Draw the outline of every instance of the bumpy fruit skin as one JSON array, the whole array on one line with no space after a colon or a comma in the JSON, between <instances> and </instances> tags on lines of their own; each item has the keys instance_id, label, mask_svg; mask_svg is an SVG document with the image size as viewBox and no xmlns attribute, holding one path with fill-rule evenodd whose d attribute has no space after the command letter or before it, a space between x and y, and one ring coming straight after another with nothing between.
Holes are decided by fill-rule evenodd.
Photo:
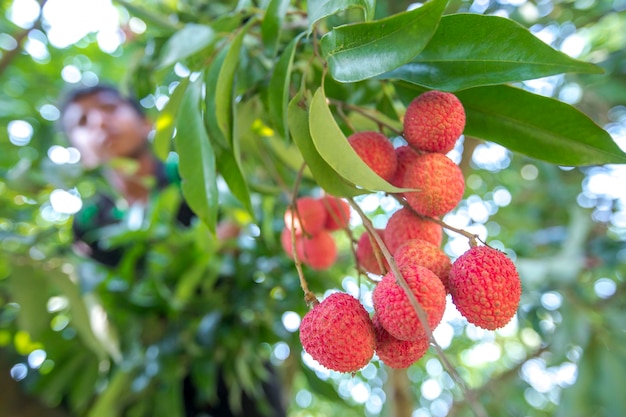
<instances>
[{"instance_id":1,"label":"bumpy fruit skin","mask_svg":"<svg viewBox=\"0 0 626 417\"><path fill-rule=\"evenodd\" d=\"M484 329L493 330L503 327L512 319L518 308L521 295L521 283L518 273L514 264L504 253L486 246L477 246L470 249L462 255L453 263L449 277L449 284L452 300L461 314L471 323Z\"/></svg>"},{"instance_id":2,"label":"bumpy fruit skin","mask_svg":"<svg viewBox=\"0 0 626 417\"><path fill-rule=\"evenodd\" d=\"M388 272L375 287L373 293L373 305L381 325L393 336L401 340L415 341L426 336L427 332L422 325L415 311L403 289L397 282L393 272ZM426 267L410 264L398 264L399 269L415 297L427 316L427 321L431 330L435 329L442 319L446 305L446 291L439 278Z\"/></svg>"},{"instance_id":3,"label":"bumpy fruit skin","mask_svg":"<svg viewBox=\"0 0 626 417\"><path fill-rule=\"evenodd\" d=\"M413 100L407 108L404 119L404 136L408 143L417 149L429 152L446 153L453 149L457 140L463 132L466 120L465 112L462 104L456 96L450 93L433 90L422 94Z\"/></svg>"},{"instance_id":4,"label":"bumpy fruit skin","mask_svg":"<svg viewBox=\"0 0 626 417\"><path fill-rule=\"evenodd\" d=\"M301 197L296 200L297 214L292 207L288 208L284 215L285 228L292 229L292 223L297 235L305 233L309 235L315 235L323 229L327 218L327 211L320 200L309 196Z\"/></svg>"},{"instance_id":5,"label":"bumpy fruit skin","mask_svg":"<svg viewBox=\"0 0 626 417\"><path fill-rule=\"evenodd\" d=\"M393 254L395 259L398 264L411 263L425 267L437 275L446 289L446 292L449 292L448 282L451 265L451 260L440 248L427 241L419 239L410 239L401 245Z\"/></svg>"},{"instance_id":6,"label":"bumpy fruit skin","mask_svg":"<svg viewBox=\"0 0 626 417\"><path fill-rule=\"evenodd\" d=\"M337 197L326 195L320 199L327 213L326 220L324 227L327 230L334 231L346 228L348 226L350 218L350 207L347 201Z\"/></svg>"},{"instance_id":7,"label":"bumpy fruit skin","mask_svg":"<svg viewBox=\"0 0 626 417\"><path fill-rule=\"evenodd\" d=\"M412 165L408 166L404 176L403 187L420 190L413 192L405 192L404 196L408 204L418 213L425 216L438 217L448 213L458 205L463 196L465 183L462 171L455 163L443 154L435 153L421 154Z\"/></svg>"},{"instance_id":8,"label":"bumpy fruit skin","mask_svg":"<svg viewBox=\"0 0 626 417\"><path fill-rule=\"evenodd\" d=\"M384 179L388 181L392 178L396 171L397 165L397 159L393 145L386 136L379 132L373 131L363 131L354 133L348 137L348 141L355 151L368 166L377 174Z\"/></svg>"},{"instance_id":9,"label":"bumpy fruit skin","mask_svg":"<svg viewBox=\"0 0 626 417\"><path fill-rule=\"evenodd\" d=\"M403 145L405 146L400 146L395 149L397 164L396 172L389 182L394 186L401 187L403 182L406 169L409 165L413 164L420 154L418 153L408 145Z\"/></svg>"},{"instance_id":10,"label":"bumpy fruit skin","mask_svg":"<svg viewBox=\"0 0 626 417\"><path fill-rule=\"evenodd\" d=\"M423 357L427 351L430 344L427 336L420 338L415 341L406 341L398 339L389 334L379 322L378 317L375 313L372 319L374 326L376 341L376 353L381 361L391 368L400 369L405 369Z\"/></svg>"},{"instance_id":11,"label":"bumpy fruit skin","mask_svg":"<svg viewBox=\"0 0 626 417\"><path fill-rule=\"evenodd\" d=\"M407 208L402 208L393 213L389 219L385 228L384 237L385 243L392 256L401 244L411 239L420 239L431 243L437 246L441 245L443 237L443 230L442 226L426 218L420 217Z\"/></svg>"},{"instance_id":12,"label":"bumpy fruit skin","mask_svg":"<svg viewBox=\"0 0 626 417\"><path fill-rule=\"evenodd\" d=\"M338 292L330 295L312 309L303 317L300 328L300 340L305 351L326 368L340 372L356 372L365 366L373 357L375 346L375 337L373 323L367 312L360 302L349 294Z\"/></svg>"},{"instance_id":13,"label":"bumpy fruit skin","mask_svg":"<svg viewBox=\"0 0 626 417\"><path fill-rule=\"evenodd\" d=\"M357 261L364 270L373 274L381 275L390 269L388 263L381 253L380 258L386 270L383 270L375 255L370 236L367 232L363 232L357 241L356 254ZM380 229L376 229L381 238L384 234L384 230Z\"/></svg>"},{"instance_id":14,"label":"bumpy fruit skin","mask_svg":"<svg viewBox=\"0 0 626 417\"><path fill-rule=\"evenodd\" d=\"M299 235L295 235L296 243L295 241L296 252L300 261L306 265L310 266L312 269L321 270L327 269L333 265L337 258L337 249L335 241L329 231L323 230L313 236ZM287 227L281 233L281 244L286 253L293 258L293 248L291 232Z\"/></svg>"}]
</instances>

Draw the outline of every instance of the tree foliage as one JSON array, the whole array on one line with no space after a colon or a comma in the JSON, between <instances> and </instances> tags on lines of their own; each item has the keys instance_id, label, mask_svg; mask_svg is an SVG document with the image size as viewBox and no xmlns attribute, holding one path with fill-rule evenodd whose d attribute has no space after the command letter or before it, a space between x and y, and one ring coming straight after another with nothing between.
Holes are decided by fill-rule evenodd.
<instances>
[{"instance_id":1,"label":"tree foliage","mask_svg":"<svg viewBox=\"0 0 626 417\"><path fill-rule=\"evenodd\" d=\"M100 51L94 33L67 49L49 45L41 16L32 27L20 28L6 15L0 21L8 37L0 38L3 86L0 103L0 167L2 254L0 258L0 347L21 387L50 407L63 407L71 416L181 416L181 379L187 369L206 396L214 395L217 364L223 364L235 403L240 392L258 393L265 358L280 366L292 415L502 415L622 416L626 405L618 390L626 383L620 364L624 362L625 196L614 189L595 190L589 183L618 175L626 156L609 133L626 123L623 108L625 39L613 40L608 34L623 33L626 17L602 0L587 7L553 3L545 14L541 4L485 4L436 0L408 9L405 3L362 0L187 1L115 2L126 29L126 42L110 54ZM307 312L300 281L304 274L310 290L320 296L339 288L366 296L374 285L355 270L354 237L367 219L355 219L352 233L339 234L340 259L329 271L299 270L282 252L279 237L284 209L298 196L325 193L354 199L374 225L382 225L398 205L388 194L399 191L371 171L345 141L353 131L376 129L400 141L402 115L411 99L432 88L456 93L468 112L464 141L454 151L468 182L464 201L445 221L478 234L515 259L523 282L522 304L514 324L499 332L483 332L451 316L439 338L450 341L401 374L375 361L353 377L321 370L304 357L291 320ZM184 231L171 222L180 198L175 189L162 194L147 215L150 227L109 229L105 241L126 251L121 265L113 271L78 258L70 249L72 212L63 212L53 203L60 192L86 200L104 186L96 173L82 171L54 125L60 95L70 84L59 77L63 69L78 72L84 83L108 79L140 98L155 121L154 152L165 161L174 151L179 160L183 196L202 221ZM589 50L576 59L557 49L574 33L585 33ZM220 242L214 234L224 219L241 229L238 238ZM468 240L449 231L445 250L454 257ZM556 39L552 46L536 36L539 29L553 28ZM140 19L147 26L142 34L129 30L131 19ZM532 89L537 79L551 80L549 93ZM564 100L568 88L580 89L583 100ZM29 49L37 40L44 45L45 55ZM3 0L5 11L16 4ZM537 11L530 19L523 8Z\"/></svg>"}]
</instances>

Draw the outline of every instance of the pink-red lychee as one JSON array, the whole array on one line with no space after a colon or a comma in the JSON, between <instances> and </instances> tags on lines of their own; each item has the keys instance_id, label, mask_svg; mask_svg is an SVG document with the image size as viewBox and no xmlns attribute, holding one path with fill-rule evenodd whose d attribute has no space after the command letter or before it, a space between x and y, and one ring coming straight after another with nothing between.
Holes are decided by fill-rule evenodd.
<instances>
[{"instance_id":1,"label":"pink-red lychee","mask_svg":"<svg viewBox=\"0 0 626 417\"><path fill-rule=\"evenodd\" d=\"M449 277L449 286L452 300L461 314L471 323L484 329L493 330L503 327L511 320L517 311L521 295L521 282L514 263L502 252L486 246L476 246L471 248L462 255L453 263Z\"/></svg>"},{"instance_id":2,"label":"pink-red lychee","mask_svg":"<svg viewBox=\"0 0 626 417\"><path fill-rule=\"evenodd\" d=\"M422 94L417 97L408 105L404 119L404 136L408 143L417 149L429 152L446 153L453 149L457 140L461 135L465 127L466 118L464 108L461 102L454 94L433 90Z\"/></svg>"},{"instance_id":3,"label":"pink-red lychee","mask_svg":"<svg viewBox=\"0 0 626 417\"><path fill-rule=\"evenodd\" d=\"M400 369L407 368L416 362L425 355L430 345L428 337L425 336L414 341L407 341L398 339L389 334L379 322L378 317L375 313L372 319L374 326L376 341L376 353L381 361L391 368Z\"/></svg>"},{"instance_id":4,"label":"pink-red lychee","mask_svg":"<svg viewBox=\"0 0 626 417\"><path fill-rule=\"evenodd\" d=\"M302 320L300 328L300 340L305 351L314 359L327 368L340 372L355 372L366 366L373 356L375 347L375 335L372 321L368 313L359 301L347 293L338 292L330 295L306 313Z\"/></svg>"},{"instance_id":5,"label":"pink-red lychee","mask_svg":"<svg viewBox=\"0 0 626 417\"><path fill-rule=\"evenodd\" d=\"M408 204L418 213L425 216L438 217L448 213L458 205L463 196L465 183L462 171L453 161L443 154L435 153L421 154L412 165L408 166L404 176L403 187L417 189L415 192L405 192L404 196Z\"/></svg>"},{"instance_id":6,"label":"pink-red lychee","mask_svg":"<svg viewBox=\"0 0 626 417\"><path fill-rule=\"evenodd\" d=\"M348 141L355 151L360 157L374 172L387 181L391 179L396 171L397 165L397 159L393 145L387 137L380 132L372 131L363 131L354 133L348 137Z\"/></svg>"},{"instance_id":7,"label":"pink-red lychee","mask_svg":"<svg viewBox=\"0 0 626 417\"><path fill-rule=\"evenodd\" d=\"M327 212L326 221L324 226L328 231L333 231L346 228L348 226L350 218L350 207L347 201L343 199L329 195L326 195L320 199Z\"/></svg>"},{"instance_id":8,"label":"pink-red lychee","mask_svg":"<svg viewBox=\"0 0 626 417\"><path fill-rule=\"evenodd\" d=\"M393 272L388 272L373 290L373 305L381 325L394 337L403 340L415 341L427 335L427 331L419 320L417 313L404 290L397 280ZM440 279L431 271L424 267L411 264L398 264L399 270L417 301L427 316L427 322L431 330L435 329L442 319L446 305L446 291Z\"/></svg>"},{"instance_id":9,"label":"pink-red lychee","mask_svg":"<svg viewBox=\"0 0 626 417\"><path fill-rule=\"evenodd\" d=\"M379 253L380 261L378 260L374 251L374 246L372 244L372 237L366 231L362 233L357 242L356 251L356 258L361 268L368 272L378 275L384 274L389 268L388 263L381 252ZM384 232L381 228L375 231L382 237Z\"/></svg>"},{"instance_id":10,"label":"pink-red lychee","mask_svg":"<svg viewBox=\"0 0 626 417\"><path fill-rule=\"evenodd\" d=\"M292 229L292 223L297 235L305 233L309 235L314 235L323 229L327 218L327 212L324 206L320 200L309 196L301 197L296 200L296 210L289 206L284 215L285 228Z\"/></svg>"},{"instance_id":11,"label":"pink-red lychee","mask_svg":"<svg viewBox=\"0 0 626 417\"><path fill-rule=\"evenodd\" d=\"M409 263L425 267L433 272L437 275L448 292L448 278L451 266L451 260L440 247L436 246L429 242L419 239L410 239L398 247L398 249L393 254L395 259L398 264Z\"/></svg>"},{"instance_id":12,"label":"pink-red lychee","mask_svg":"<svg viewBox=\"0 0 626 417\"><path fill-rule=\"evenodd\" d=\"M419 216L407 208L401 208L392 214L387 223L384 234L384 241L392 256L399 246L410 239L420 239L431 243L437 246L441 246L443 235L443 229L441 225L427 218Z\"/></svg>"},{"instance_id":13,"label":"pink-red lychee","mask_svg":"<svg viewBox=\"0 0 626 417\"><path fill-rule=\"evenodd\" d=\"M295 242L296 252L300 261L314 269L319 270L327 269L333 265L337 258L337 246L330 232L323 230L312 236L302 235L295 235ZM291 230L284 228L281 233L281 244L286 253L293 258L293 248Z\"/></svg>"},{"instance_id":14,"label":"pink-red lychee","mask_svg":"<svg viewBox=\"0 0 626 417\"><path fill-rule=\"evenodd\" d=\"M389 182L393 185L397 187L402 187L403 182L406 169L409 165L413 164L420 154L418 153L408 145L400 146L395 149L397 161L397 166L396 171L394 175Z\"/></svg>"}]
</instances>

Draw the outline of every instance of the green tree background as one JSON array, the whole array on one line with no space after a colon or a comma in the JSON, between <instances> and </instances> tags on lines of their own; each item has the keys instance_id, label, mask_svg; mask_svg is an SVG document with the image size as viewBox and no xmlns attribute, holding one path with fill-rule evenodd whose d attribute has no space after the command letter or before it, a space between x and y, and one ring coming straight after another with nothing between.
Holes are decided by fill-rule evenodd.
<instances>
[{"instance_id":1,"label":"green tree background","mask_svg":"<svg viewBox=\"0 0 626 417\"><path fill-rule=\"evenodd\" d=\"M30 22L18 23L15 11L29 2L1 0L0 33L0 200L0 391L1 415L145 416L180 416L180 370L192 363L196 382L210 395L217 362L227 364L229 384L254 393L262 370L261 359L268 358L277 366L285 383L290 416L461 416L470 415L559 416L621 416L625 414L626 308L624 299L626 264L626 157L616 144L626 147L626 3L616 0L536 1L431 1L408 13L409 2L337 1L115 1L120 24L119 45L111 48L94 32L66 47L53 44L48 20L37 6ZM295 195L320 195L321 189L354 198L374 225L381 228L398 205L363 167L351 166L348 174L331 164L342 134L384 125L390 131L401 129L400 116L409 100L428 88L454 91L468 109L467 133L452 154L463 170L467 183L465 199L444 221L481 236L514 258L524 287L517 319L503 330L489 333L468 325L450 308L436 334L442 351L431 348L425 357L406 371L393 371L376 360L353 376L322 370L303 355L296 324L307 310L295 264L283 254L279 239L283 212ZM152 228L116 231L111 245L132 245L119 269L111 272L77 258L70 250L72 214L79 203L103 186L92 172L84 172L57 128L59 98L69 87L107 80L138 96L156 122L155 152L163 158L174 148L180 156L181 173L190 190L207 181L206 192L186 194L204 222L184 232L169 226L177 195L165 194L154 209ZM361 295L366 304L373 284L357 272L348 234L336 234L341 255L330 271L303 270L311 290L320 296L337 289ZM218 217L241 227L239 238L223 243L211 237ZM467 239L449 231L443 244L453 258L467 248ZM146 274L138 281L134 268L140 257L147 256ZM306 111L287 104L299 92L307 101ZM351 225L355 236L365 227L357 217ZM215 285L219 275L232 277L224 287ZM372 44L364 41L372 29L380 30ZM371 192L362 195L347 179ZM316 146L303 148L302 136Z\"/></svg>"}]
</instances>

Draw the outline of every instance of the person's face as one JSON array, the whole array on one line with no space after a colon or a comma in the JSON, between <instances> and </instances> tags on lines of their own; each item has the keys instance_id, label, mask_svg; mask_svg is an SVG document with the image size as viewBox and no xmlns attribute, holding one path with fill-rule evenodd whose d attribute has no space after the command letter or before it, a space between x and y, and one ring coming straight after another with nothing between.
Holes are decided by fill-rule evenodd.
<instances>
[{"instance_id":1,"label":"person's face","mask_svg":"<svg viewBox=\"0 0 626 417\"><path fill-rule=\"evenodd\" d=\"M136 157L146 144L147 136L153 126L146 118L142 116L128 103L114 94L106 91L96 93L79 98L68 105L62 119L63 126L71 144L80 151L83 164L89 168L99 166L114 158L131 158Z\"/></svg>"}]
</instances>

